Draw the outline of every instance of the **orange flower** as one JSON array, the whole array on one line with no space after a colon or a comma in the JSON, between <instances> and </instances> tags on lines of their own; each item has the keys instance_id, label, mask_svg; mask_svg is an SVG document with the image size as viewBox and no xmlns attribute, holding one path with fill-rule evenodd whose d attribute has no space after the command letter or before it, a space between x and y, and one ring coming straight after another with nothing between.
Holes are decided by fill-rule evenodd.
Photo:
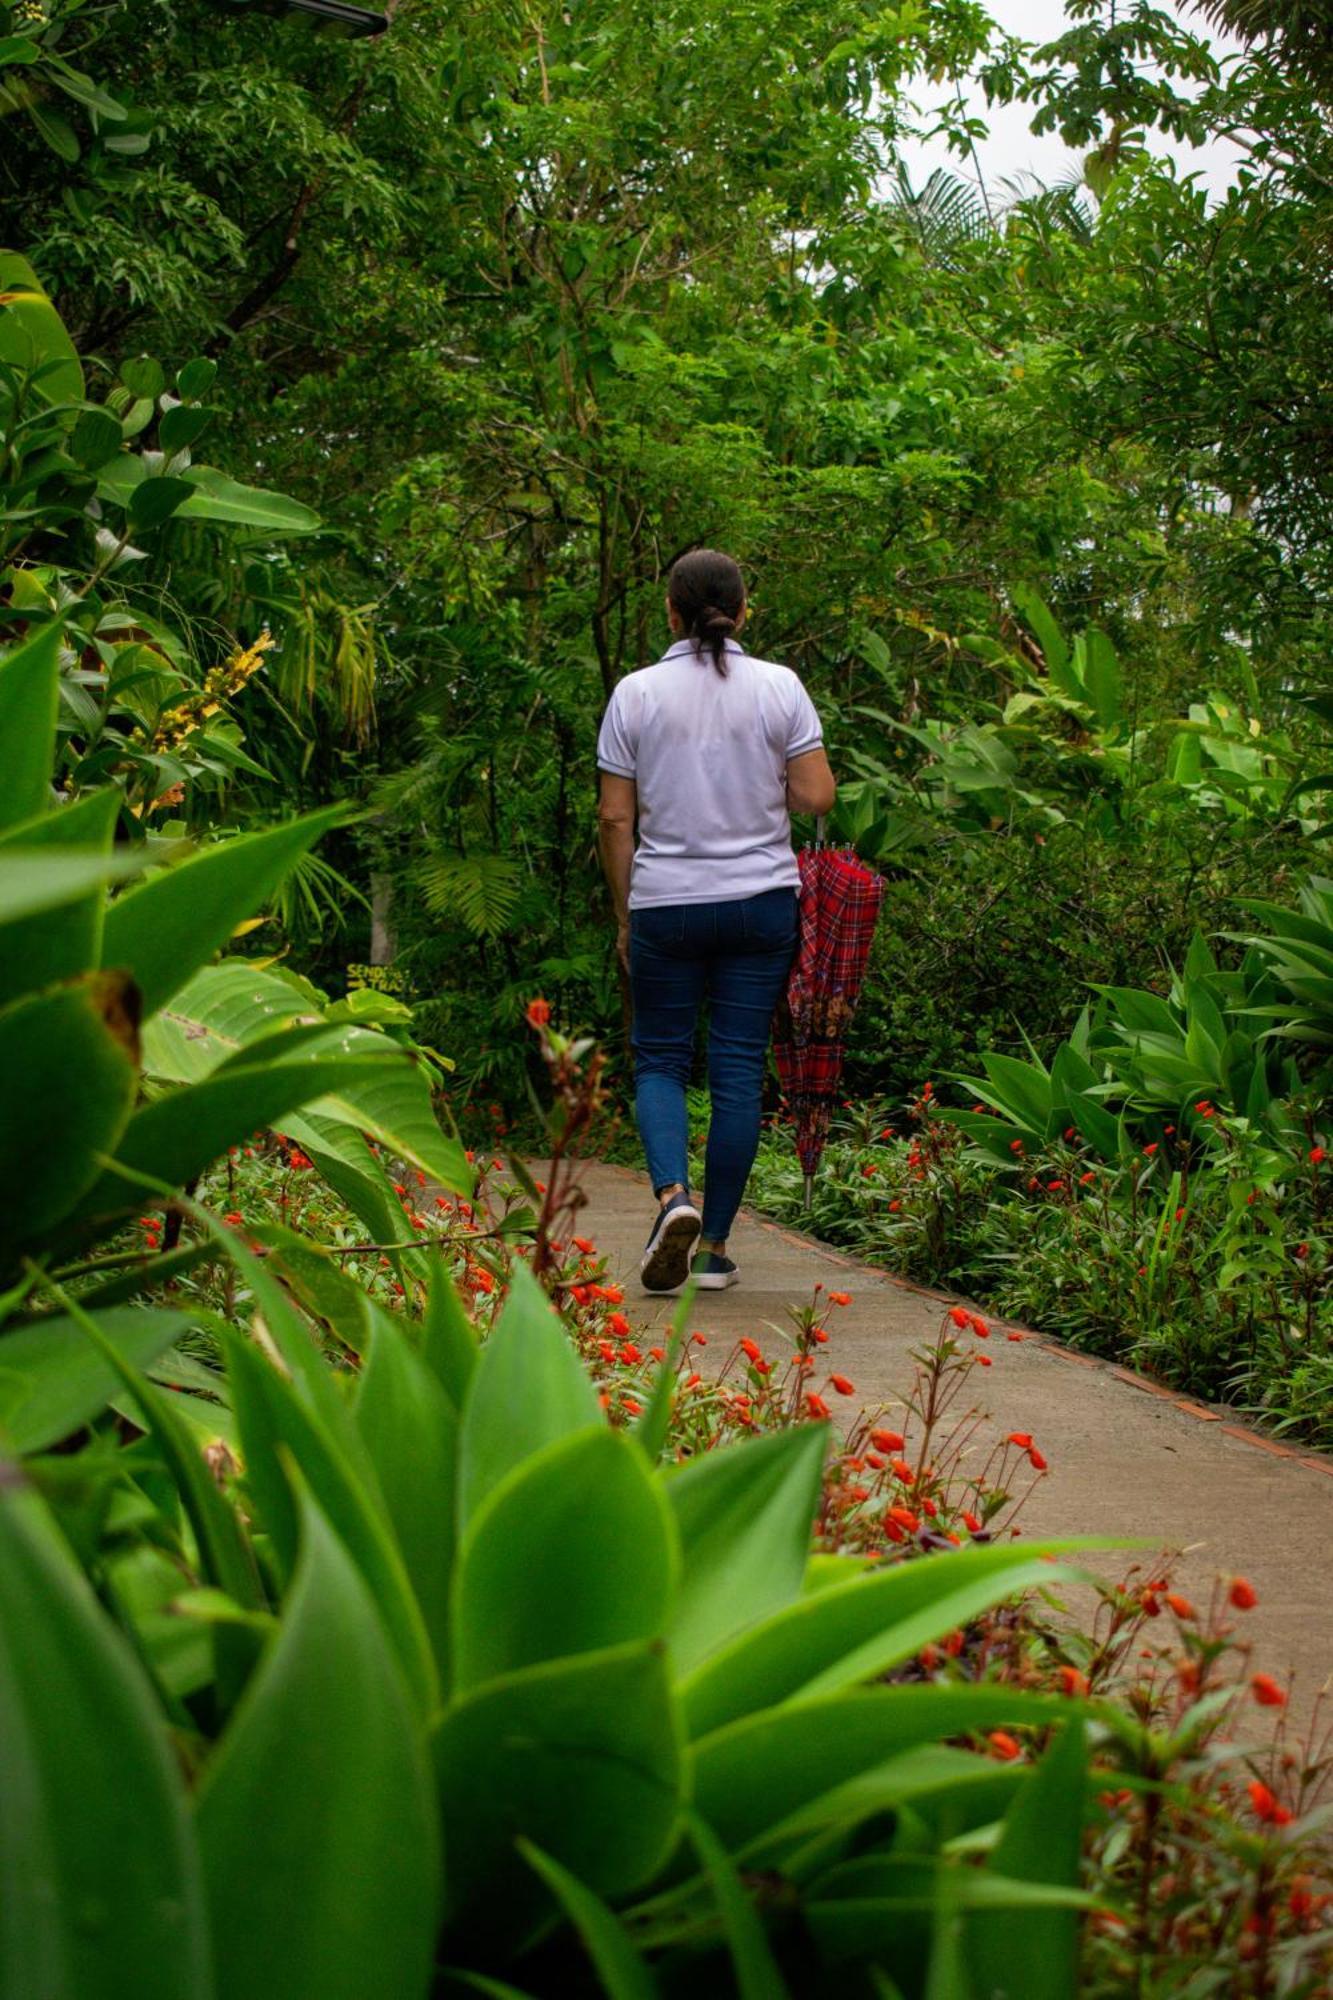
<instances>
[{"instance_id":1,"label":"orange flower","mask_svg":"<svg viewBox=\"0 0 1333 2000\"><path fill-rule=\"evenodd\" d=\"M899 1452L904 1448L905 1440L903 1435L889 1429L877 1428L871 1432L871 1441L877 1450L887 1453Z\"/></svg>"},{"instance_id":2,"label":"orange flower","mask_svg":"<svg viewBox=\"0 0 1333 2000\"><path fill-rule=\"evenodd\" d=\"M1185 1621L1194 1619L1197 1615L1195 1607L1189 1599L1177 1593L1167 1593L1166 1602L1177 1618Z\"/></svg>"},{"instance_id":3,"label":"orange flower","mask_svg":"<svg viewBox=\"0 0 1333 2000\"><path fill-rule=\"evenodd\" d=\"M970 1325L975 1335L980 1338L989 1338L991 1330L989 1324L981 1317L977 1315L970 1315Z\"/></svg>"},{"instance_id":4,"label":"orange flower","mask_svg":"<svg viewBox=\"0 0 1333 2000\"><path fill-rule=\"evenodd\" d=\"M1238 1610L1249 1610L1254 1608L1258 1601L1258 1595L1253 1585L1246 1579L1240 1576L1233 1578L1229 1593L1229 1603Z\"/></svg>"},{"instance_id":5,"label":"orange flower","mask_svg":"<svg viewBox=\"0 0 1333 2000\"><path fill-rule=\"evenodd\" d=\"M596 1246L592 1240L576 1236L572 1240L575 1248L586 1257L595 1254Z\"/></svg>"},{"instance_id":6,"label":"orange flower","mask_svg":"<svg viewBox=\"0 0 1333 2000\"><path fill-rule=\"evenodd\" d=\"M978 1354L975 1358L977 1365L984 1368L989 1368L993 1365L990 1355Z\"/></svg>"},{"instance_id":7,"label":"orange flower","mask_svg":"<svg viewBox=\"0 0 1333 2000\"><path fill-rule=\"evenodd\" d=\"M641 1404L631 1397L624 1397L623 1402L623 1408L630 1416L635 1417L640 1416L642 1408Z\"/></svg>"},{"instance_id":8,"label":"orange flower","mask_svg":"<svg viewBox=\"0 0 1333 2000\"><path fill-rule=\"evenodd\" d=\"M1086 1695L1089 1691L1089 1683L1085 1674L1072 1665L1062 1664L1059 1669L1059 1677L1062 1691L1065 1695L1073 1697Z\"/></svg>"},{"instance_id":9,"label":"orange flower","mask_svg":"<svg viewBox=\"0 0 1333 2000\"><path fill-rule=\"evenodd\" d=\"M1031 1466L1036 1472L1044 1472L1048 1466L1048 1462L1040 1450L1034 1446L1029 1451L1027 1455Z\"/></svg>"},{"instance_id":10,"label":"orange flower","mask_svg":"<svg viewBox=\"0 0 1333 2000\"><path fill-rule=\"evenodd\" d=\"M1287 1825L1292 1819L1291 1811L1279 1803L1271 1789L1259 1779L1250 1781L1247 1789L1255 1815L1262 1821L1276 1825Z\"/></svg>"},{"instance_id":11,"label":"orange flower","mask_svg":"<svg viewBox=\"0 0 1333 2000\"><path fill-rule=\"evenodd\" d=\"M855 1394L854 1384L845 1375L836 1373L831 1375L829 1379L836 1392L844 1396L851 1396Z\"/></svg>"},{"instance_id":12,"label":"orange flower","mask_svg":"<svg viewBox=\"0 0 1333 2000\"><path fill-rule=\"evenodd\" d=\"M910 1509L902 1506L895 1506L889 1509L885 1517L885 1523L894 1525L909 1533L915 1533L919 1527L919 1516Z\"/></svg>"},{"instance_id":13,"label":"orange flower","mask_svg":"<svg viewBox=\"0 0 1333 2000\"><path fill-rule=\"evenodd\" d=\"M1285 1706L1287 1702L1287 1693L1276 1679L1270 1673L1258 1672L1251 1677L1251 1688L1254 1699L1260 1706L1279 1707Z\"/></svg>"},{"instance_id":14,"label":"orange flower","mask_svg":"<svg viewBox=\"0 0 1333 2000\"><path fill-rule=\"evenodd\" d=\"M1033 1444L1032 1434L1025 1432L1015 1432L1009 1434L1007 1441L1025 1451L1030 1450Z\"/></svg>"},{"instance_id":15,"label":"orange flower","mask_svg":"<svg viewBox=\"0 0 1333 2000\"><path fill-rule=\"evenodd\" d=\"M990 1732L988 1740L992 1754L1001 1761L1013 1761L1021 1756L1021 1746L1013 1736L1004 1730L997 1729Z\"/></svg>"},{"instance_id":16,"label":"orange flower","mask_svg":"<svg viewBox=\"0 0 1333 2000\"><path fill-rule=\"evenodd\" d=\"M836 1307L847 1307L851 1302L851 1294L844 1291L829 1291L828 1300L830 1304Z\"/></svg>"},{"instance_id":17,"label":"orange flower","mask_svg":"<svg viewBox=\"0 0 1333 2000\"><path fill-rule=\"evenodd\" d=\"M630 1324L625 1315L619 1312L613 1312L608 1316L607 1325L610 1332L618 1338L623 1339L627 1338L630 1332Z\"/></svg>"},{"instance_id":18,"label":"orange flower","mask_svg":"<svg viewBox=\"0 0 1333 2000\"><path fill-rule=\"evenodd\" d=\"M739 1344L742 1350L751 1362L757 1363L763 1359L762 1351L757 1342L747 1336L740 1340Z\"/></svg>"},{"instance_id":19,"label":"orange flower","mask_svg":"<svg viewBox=\"0 0 1333 2000\"><path fill-rule=\"evenodd\" d=\"M549 1023L551 1016L551 1008L548 1001L541 997L530 1000L525 1011L525 1017L529 1025L535 1029L542 1029Z\"/></svg>"},{"instance_id":20,"label":"orange flower","mask_svg":"<svg viewBox=\"0 0 1333 2000\"><path fill-rule=\"evenodd\" d=\"M947 1317L957 1328L966 1329L970 1323L970 1316L965 1308L957 1305L949 1307Z\"/></svg>"},{"instance_id":21,"label":"orange flower","mask_svg":"<svg viewBox=\"0 0 1333 2000\"><path fill-rule=\"evenodd\" d=\"M970 1511L965 1510L960 1517L970 1533L975 1535L983 1530L983 1524L980 1518Z\"/></svg>"},{"instance_id":22,"label":"orange flower","mask_svg":"<svg viewBox=\"0 0 1333 2000\"><path fill-rule=\"evenodd\" d=\"M814 1419L827 1419L830 1414L829 1408L823 1398L817 1392L808 1392L806 1396L806 1403L809 1416Z\"/></svg>"},{"instance_id":23,"label":"orange flower","mask_svg":"<svg viewBox=\"0 0 1333 2000\"><path fill-rule=\"evenodd\" d=\"M914 1482L915 1474L910 1464L901 1458L894 1458L891 1462L891 1469L898 1480L909 1485Z\"/></svg>"},{"instance_id":24,"label":"orange flower","mask_svg":"<svg viewBox=\"0 0 1333 2000\"><path fill-rule=\"evenodd\" d=\"M1327 1899L1323 1897L1316 1897L1313 1892L1313 1878L1306 1873L1292 1877L1288 1906L1291 1914L1297 1921L1304 1921L1312 1917Z\"/></svg>"},{"instance_id":25,"label":"orange flower","mask_svg":"<svg viewBox=\"0 0 1333 2000\"><path fill-rule=\"evenodd\" d=\"M626 1342L622 1347L620 1353L620 1360L624 1365L631 1366L639 1364L643 1358L637 1346L630 1342Z\"/></svg>"}]
</instances>

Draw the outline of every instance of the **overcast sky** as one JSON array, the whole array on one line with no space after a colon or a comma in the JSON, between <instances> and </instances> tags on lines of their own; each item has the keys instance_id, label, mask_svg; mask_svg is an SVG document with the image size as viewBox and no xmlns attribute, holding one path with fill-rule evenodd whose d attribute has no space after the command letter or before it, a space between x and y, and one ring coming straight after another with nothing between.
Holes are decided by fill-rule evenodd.
<instances>
[{"instance_id":1,"label":"overcast sky","mask_svg":"<svg viewBox=\"0 0 1333 2000\"><path fill-rule=\"evenodd\" d=\"M976 88L966 100L970 111L986 120L991 133L977 148L982 174L991 185L1029 170L1048 185L1065 178L1080 168L1079 156L1067 150L1057 134L1035 136L1028 127L1035 107L1022 104L987 107L983 90ZM1002 28L1038 45L1056 38L1066 29L1063 0L987 0L990 14ZM1154 152L1176 153L1179 172L1201 170L1210 189L1219 193L1229 182L1237 154L1226 142L1199 149L1180 146L1160 133L1149 140ZM975 176L972 162L952 153L941 139L928 144L906 141L901 150L914 183L918 187L936 166L958 175ZM1182 18L1192 31L1208 39L1219 56L1234 52L1240 44L1210 28L1202 17L1186 11ZM924 107L934 101L924 89L917 98Z\"/></svg>"}]
</instances>

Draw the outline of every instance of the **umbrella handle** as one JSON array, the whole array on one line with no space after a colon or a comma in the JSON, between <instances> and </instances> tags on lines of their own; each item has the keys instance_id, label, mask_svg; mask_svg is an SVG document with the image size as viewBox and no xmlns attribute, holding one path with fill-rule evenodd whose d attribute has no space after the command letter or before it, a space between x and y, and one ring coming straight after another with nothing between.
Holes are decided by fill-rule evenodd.
<instances>
[{"instance_id":1,"label":"umbrella handle","mask_svg":"<svg viewBox=\"0 0 1333 2000\"><path fill-rule=\"evenodd\" d=\"M815 834L815 840L814 844L817 849L826 846L826 816L822 814L816 817Z\"/></svg>"}]
</instances>

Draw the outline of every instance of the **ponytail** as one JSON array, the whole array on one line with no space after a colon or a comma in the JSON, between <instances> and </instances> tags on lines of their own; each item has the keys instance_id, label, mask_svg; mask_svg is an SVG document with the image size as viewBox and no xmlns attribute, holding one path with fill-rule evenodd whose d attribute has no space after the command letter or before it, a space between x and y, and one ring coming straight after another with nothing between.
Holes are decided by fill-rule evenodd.
<instances>
[{"instance_id":1,"label":"ponytail","mask_svg":"<svg viewBox=\"0 0 1333 2000\"><path fill-rule=\"evenodd\" d=\"M719 676L726 677L726 642L735 635L745 608L745 590L741 571L733 559L717 550L703 549L684 554L673 566L668 581L668 600L678 615L700 661L707 654Z\"/></svg>"}]
</instances>

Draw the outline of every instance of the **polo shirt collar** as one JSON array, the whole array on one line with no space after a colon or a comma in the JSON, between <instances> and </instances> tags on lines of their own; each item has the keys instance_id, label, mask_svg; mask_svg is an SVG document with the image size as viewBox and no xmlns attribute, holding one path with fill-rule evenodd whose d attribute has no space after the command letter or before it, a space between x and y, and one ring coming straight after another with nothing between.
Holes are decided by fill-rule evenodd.
<instances>
[{"instance_id":1,"label":"polo shirt collar","mask_svg":"<svg viewBox=\"0 0 1333 2000\"><path fill-rule=\"evenodd\" d=\"M686 654L692 654L694 649L692 640L686 636L673 642L662 657L668 659ZM745 650L736 639L729 638L724 642L727 654L741 655Z\"/></svg>"}]
</instances>

